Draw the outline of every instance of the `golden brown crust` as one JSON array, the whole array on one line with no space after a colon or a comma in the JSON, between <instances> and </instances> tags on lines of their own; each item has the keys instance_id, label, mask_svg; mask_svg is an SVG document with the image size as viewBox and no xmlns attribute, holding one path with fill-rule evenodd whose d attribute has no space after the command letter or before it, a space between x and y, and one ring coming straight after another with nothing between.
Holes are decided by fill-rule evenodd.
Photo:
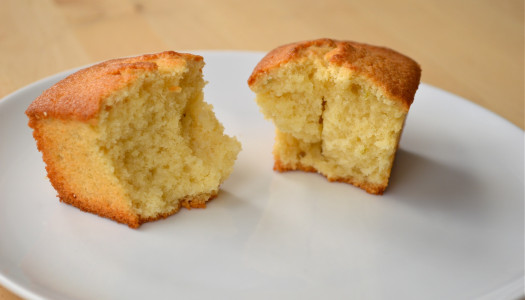
<instances>
[{"instance_id":1,"label":"golden brown crust","mask_svg":"<svg viewBox=\"0 0 525 300\"><path fill-rule=\"evenodd\" d=\"M331 49L323 59L334 65L341 66L350 70L372 81L376 85L381 87L386 96L400 102L407 111L413 101L420 80L421 72L420 66L410 58L390 49L351 41L341 41L330 39L319 39L317 40L299 42L281 46L269 52L256 66L248 80L248 84L252 86L272 70L286 63L310 56L314 52L310 51L313 47L327 47Z\"/></svg>"},{"instance_id":2,"label":"golden brown crust","mask_svg":"<svg viewBox=\"0 0 525 300\"><path fill-rule=\"evenodd\" d=\"M188 197L180 200L177 207L168 212L160 214L154 217L143 218L136 215L112 209L108 207L97 206L98 201L93 201L93 199L81 199L74 194L70 193L69 194L57 189L59 195L60 201L76 207L85 212L93 213L102 217L108 218L120 223L128 225L131 228L136 228L145 223L167 218L168 217L176 213L183 207L187 209L198 208L206 208L206 202L211 200L218 196L216 192L206 196L198 195L194 197Z\"/></svg>"},{"instance_id":3,"label":"golden brown crust","mask_svg":"<svg viewBox=\"0 0 525 300\"><path fill-rule=\"evenodd\" d=\"M89 212L106 218L111 219L120 223L125 224L132 228L138 228L142 222L138 216L129 212L118 210L114 208L107 206L100 205L103 201L98 201L95 199L84 199L77 196L73 193L67 192L60 188L56 183L61 181L51 180L51 177L50 180L53 184L54 188L57 190L60 201L71 205L76 207L85 212Z\"/></svg>"},{"instance_id":4,"label":"golden brown crust","mask_svg":"<svg viewBox=\"0 0 525 300\"><path fill-rule=\"evenodd\" d=\"M280 159L278 155L274 155L274 165L273 170L280 172L294 171L296 170L314 173L317 173L327 178L328 181L333 182L341 182L351 184L362 189L371 194L378 195L382 195L388 184L381 185L358 181L350 177L345 178L341 177L329 177L319 171L312 166L308 166L298 163L294 165L284 164Z\"/></svg>"},{"instance_id":5,"label":"golden brown crust","mask_svg":"<svg viewBox=\"0 0 525 300\"><path fill-rule=\"evenodd\" d=\"M84 211L90 212L127 224L131 227L136 228L139 223L138 217L126 203L121 194L117 193L109 187L105 186L99 186L100 190L97 196L89 198L82 194L86 191L75 192L75 181L73 178L65 179L68 172L56 157L64 155L63 151L69 152L73 155L83 156L82 151L75 151L70 149L82 148L73 140L65 147L62 141L56 138L61 137L66 138L70 136L67 132L67 126L61 126L62 130L57 129L56 123L41 124L44 122L35 122L33 129L33 136L36 141L38 150L42 153L42 157L46 166L47 176L50 182L57 192L60 201L70 204ZM81 169L86 168L84 161L80 160L68 164L68 167L74 171ZM90 186L89 182L85 182L84 186ZM90 164L97 163L91 160Z\"/></svg>"},{"instance_id":6,"label":"golden brown crust","mask_svg":"<svg viewBox=\"0 0 525 300\"><path fill-rule=\"evenodd\" d=\"M60 119L67 119L83 121L89 121L97 115L105 98L115 91L128 85L142 72L155 70L166 65L177 65L184 66L186 60L202 61L202 57L190 54L179 53L172 51L160 52L162 53L144 55L135 57L115 59L103 62L81 70L65 78L47 90L30 104L26 112L31 124L34 120L48 117Z\"/></svg>"}]
</instances>

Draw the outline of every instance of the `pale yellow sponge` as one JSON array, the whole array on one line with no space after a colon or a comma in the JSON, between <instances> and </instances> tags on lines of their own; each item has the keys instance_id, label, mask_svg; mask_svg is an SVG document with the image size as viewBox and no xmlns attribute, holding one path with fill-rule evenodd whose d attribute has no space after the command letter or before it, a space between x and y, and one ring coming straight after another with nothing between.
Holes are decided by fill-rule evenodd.
<instances>
[{"instance_id":1,"label":"pale yellow sponge","mask_svg":"<svg viewBox=\"0 0 525 300\"><path fill-rule=\"evenodd\" d=\"M257 65L248 81L249 86L256 94L256 100L266 118L271 119L276 127L276 139L274 147L274 169L279 171L298 170L321 173L331 181L340 181L353 184L373 194L382 194L387 186L405 119L419 84L421 71L419 65L411 59L390 49L352 42L322 39L285 45L271 51Z\"/></svg>"},{"instance_id":2,"label":"pale yellow sponge","mask_svg":"<svg viewBox=\"0 0 525 300\"><path fill-rule=\"evenodd\" d=\"M112 60L82 70L64 79L46 91L31 104L26 112L30 119L29 124L45 161L49 179L57 191L61 201L71 204L83 210L124 223L134 228L145 222L166 217L178 211L182 207L205 207L205 203L217 195L220 185L232 171L235 159L241 147L236 139L223 134L223 127L215 117L211 106L203 101L203 88L205 84L202 74L203 57L173 52Z\"/></svg>"}]
</instances>

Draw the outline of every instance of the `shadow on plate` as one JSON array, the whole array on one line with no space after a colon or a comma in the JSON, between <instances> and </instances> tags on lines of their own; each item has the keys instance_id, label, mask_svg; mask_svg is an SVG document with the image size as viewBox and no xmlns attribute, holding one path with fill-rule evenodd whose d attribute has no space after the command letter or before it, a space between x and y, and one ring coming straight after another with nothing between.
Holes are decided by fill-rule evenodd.
<instances>
[{"instance_id":1,"label":"shadow on plate","mask_svg":"<svg viewBox=\"0 0 525 300\"><path fill-rule=\"evenodd\" d=\"M474 212L483 208L484 202L484 198L486 198L486 187L477 179L475 175L452 165L448 165L414 153L399 148L392 172L390 185L384 194L395 201L402 202L421 209L429 209L443 211L451 211Z\"/></svg>"}]
</instances>

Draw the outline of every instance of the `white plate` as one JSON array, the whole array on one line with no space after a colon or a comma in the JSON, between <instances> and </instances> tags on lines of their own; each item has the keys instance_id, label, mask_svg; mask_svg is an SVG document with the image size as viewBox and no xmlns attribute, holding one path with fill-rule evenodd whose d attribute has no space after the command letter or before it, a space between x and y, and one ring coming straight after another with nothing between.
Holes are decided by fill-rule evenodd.
<instances>
[{"instance_id":1,"label":"white plate","mask_svg":"<svg viewBox=\"0 0 525 300\"><path fill-rule=\"evenodd\" d=\"M42 160L31 134L24 111L34 98L69 72L47 78L11 94L0 102L0 283L23 297L41 299L274 299L387 299L510 299L523 294L524 261L524 132L500 117L463 99L425 84L421 85L408 118L390 185L384 196L374 196L350 185L329 182L319 175L299 172L277 173L272 171L273 126L263 119L246 84L247 77L263 54L240 52L202 52L207 63L204 72L209 84L205 90L205 99L214 105L217 116L229 133L237 136L244 145L233 173L223 186L220 195L204 209L184 210L165 220L146 224L135 230L60 203L47 179Z\"/></svg>"}]
</instances>

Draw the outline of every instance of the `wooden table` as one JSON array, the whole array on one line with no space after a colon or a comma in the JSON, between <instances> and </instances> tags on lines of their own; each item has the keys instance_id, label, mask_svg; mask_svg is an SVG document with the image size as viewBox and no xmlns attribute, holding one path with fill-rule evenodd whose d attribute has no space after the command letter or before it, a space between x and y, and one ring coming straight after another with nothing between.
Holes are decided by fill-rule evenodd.
<instances>
[{"instance_id":1,"label":"wooden table","mask_svg":"<svg viewBox=\"0 0 525 300\"><path fill-rule=\"evenodd\" d=\"M457 94L491 110L523 129L524 124L524 3L520 0L491 1L487 0L427 0L368 1L326 0L322 1L288 0L245 1L239 0L216 1L208 0L182 1L156 0L0 0L0 98L34 81L67 69L111 58L170 49L176 51L210 49L254 50L267 51L278 45L294 41L326 37L353 40L390 47L410 56L421 64L423 71L422 81ZM0 299L19 299L14 295L0 286Z\"/></svg>"}]
</instances>

